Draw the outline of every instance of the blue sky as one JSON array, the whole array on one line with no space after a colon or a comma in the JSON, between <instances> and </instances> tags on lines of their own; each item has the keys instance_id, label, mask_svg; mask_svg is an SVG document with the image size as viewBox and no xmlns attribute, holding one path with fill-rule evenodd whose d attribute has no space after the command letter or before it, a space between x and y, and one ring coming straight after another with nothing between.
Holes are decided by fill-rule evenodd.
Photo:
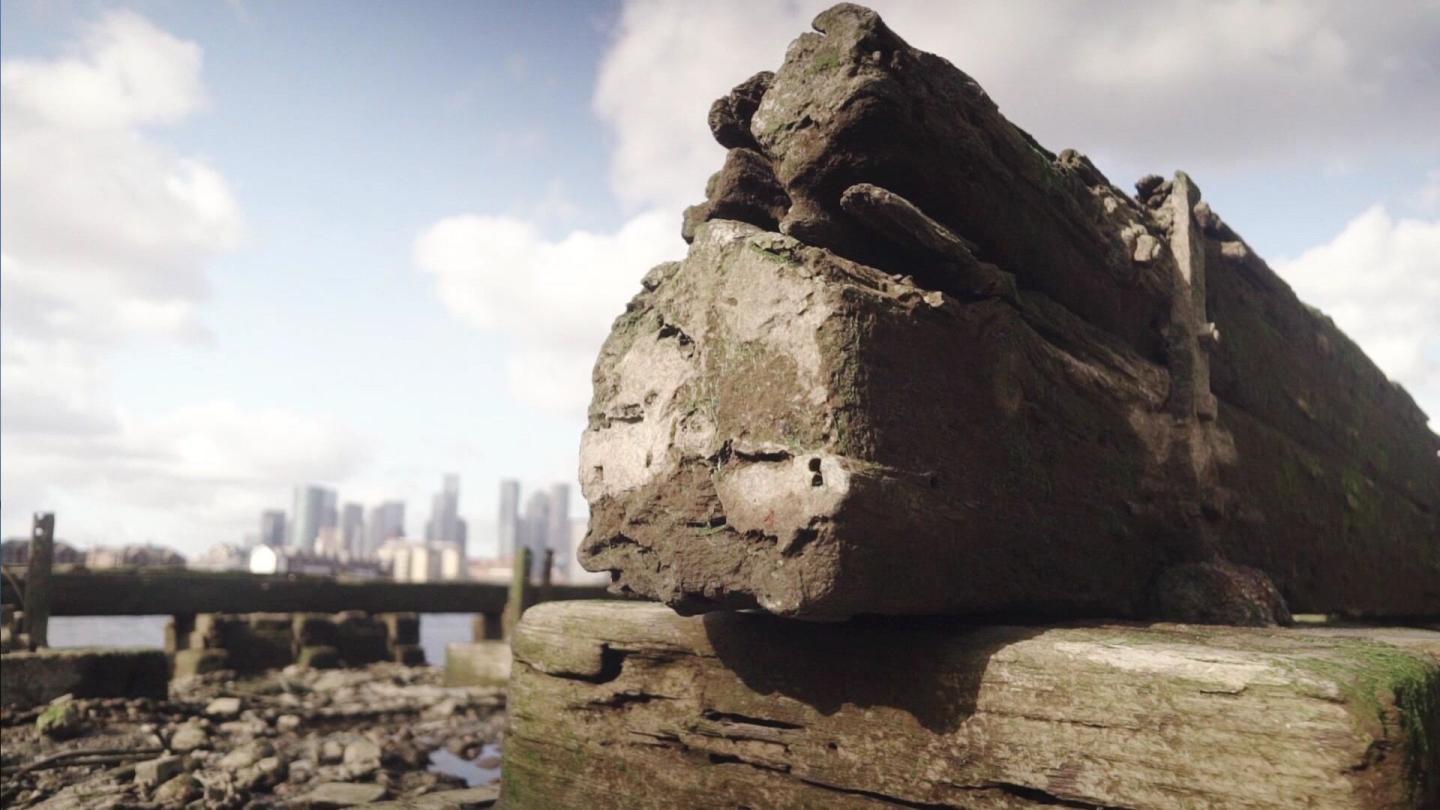
<instances>
[{"instance_id":1,"label":"blue sky","mask_svg":"<svg viewBox=\"0 0 1440 810\"><path fill-rule=\"evenodd\" d=\"M822 3L16 2L0 5L4 82L4 421L0 428L0 529L22 534L32 509L57 509L62 535L82 543L160 541L192 554L255 529L261 507L288 506L290 486L304 479L335 484L345 500L407 499L412 532L443 472L458 472L478 554L489 546L499 477L573 481L590 362L607 325L653 262L683 255L678 219L724 156L703 124L709 101L756 70L773 69ZM1190 170L1215 208L1308 298L1326 309L1435 415L1440 404L1440 14L1431 3L1397 3L1379 16L1347 3L1153 3L1112 21L1085 3L886 3L875 4L902 35L969 70L1013 119L1053 149L1080 147L1122 188L1147 171Z\"/></svg>"}]
</instances>

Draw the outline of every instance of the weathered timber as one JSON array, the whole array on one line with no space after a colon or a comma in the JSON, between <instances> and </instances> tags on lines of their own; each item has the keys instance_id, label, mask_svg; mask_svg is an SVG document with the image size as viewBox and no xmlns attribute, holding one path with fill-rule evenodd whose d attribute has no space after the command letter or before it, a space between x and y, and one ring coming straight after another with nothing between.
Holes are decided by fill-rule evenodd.
<instances>
[{"instance_id":1,"label":"weathered timber","mask_svg":"<svg viewBox=\"0 0 1440 810\"><path fill-rule=\"evenodd\" d=\"M29 652L7 653L0 657L0 704L8 706L31 706L44 703L66 694L82 697L166 697L170 675L170 663L164 652L157 649L103 648L52 648Z\"/></svg>"},{"instance_id":2,"label":"weathered timber","mask_svg":"<svg viewBox=\"0 0 1440 810\"><path fill-rule=\"evenodd\" d=\"M686 619L657 604L547 603L527 612L515 638L502 790L509 808L927 807L1322 808L1427 807L1440 800L1440 633L1415 629L1263 630L1177 625L974 626L943 619L892 618L809 624L756 613L717 613Z\"/></svg>"},{"instance_id":3,"label":"weathered timber","mask_svg":"<svg viewBox=\"0 0 1440 810\"><path fill-rule=\"evenodd\" d=\"M36 513L33 518L32 534L24 597L25 630L28 635L31 649L48 647L48 621L52 611L52 568L54 552L54 531L55 519L53 513Z\"/></svg>"},{"instance_id":4,"label":"weathered timber","mask_svg":"<svg viewBox=\"0 0 1440 810\"><path fill-rule=\"evenodd\" d=\"M263 576L192 571L56 571L51 577L51 614L64 616L139 615L166 615L216 613L289 612L337 613L348 609L374 613L401 612L436 613L499 613L504 609L507 591L505 584L473 582L403 583L384 581L342 581L320 577L290 576ZM590 586L554 585L551 590L555 599L587 599L607 596L603 587ZM13 598L12 589L6 588L3 595L7 602Z\"/></svg>"},{"instance_id":5,"label":"weathered timber","mask_svg":"<svg viewBox=\"0 0 1440 810\"><path fill-rule=\"evenodd\" d=\"M503 613L487 612L476 615L472 621L472 640L477 641L499 640L504 638Z\"/></svg>"},{"instance_id":6,"label":"weathered timber","mask_svg":"<svg viewBox=\"0 0 1440 810\"><path fill-rule=\"evenodd\" d=\"M446 646L443 682L446 687L505 687L510 675L512 658L509 643L502 640L453 642Z\"/></svg>"},{"instance_id":7,"label":"weathered timber","mask_svg":"<svg viewBox=\"0 0 1440 810\"><path fill-rule=\"evenodd\" d=\"M515 551L512 570L512 577L502 618L503 636L507 639L512 637L514 628L526 610L535 604L536 592L531 580L534 559L532 550L528 548L520 548Z\"/></svg>"},{"instance_id":8,"label":"weathered timber","mask_svg":"<svg viewBox=\"0 0 1440 810\"><path fill-rule=\"evenodd\" d=\"M747 82L713 108L711 126L732 155L685 221L688 256L650 271L600 353L579 472L593 518L579 556L587 569L612 571L617 591L657 598L684 613L751 607L801 617L903 614L1153 617L1236 624L1286 623L1291 611L1389 617L1440 616L1440 442L1415 404L1325 318L1304 305L1209 208L1188 174L1143 179L1132 199L1078 152L1050 153L1008 121L976 82L941 58L911 48L867 9L847 4L827 10L792 44L779 71Z\"/></svg>"}]
</instances>

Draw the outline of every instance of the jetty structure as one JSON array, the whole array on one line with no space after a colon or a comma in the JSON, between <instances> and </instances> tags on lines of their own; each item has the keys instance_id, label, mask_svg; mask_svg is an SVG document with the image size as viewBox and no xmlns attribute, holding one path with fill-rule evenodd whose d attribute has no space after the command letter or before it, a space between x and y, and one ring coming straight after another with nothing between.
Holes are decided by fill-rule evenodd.
<instances>
[{"instance_id":1,"label":"jetty structure","mask_svg":"<svg viewBox=\"0 0 1440 810\"><path fill-rule=\"evenodd\" d=\"M774 72L760 72L713 105L708 122L727 159L682 221L688 257L651 269L600 352L579 470L592 519L579 556L586 569L611 571L615 590L664 604L550 603L527 612L514 638L503 793L505 807L1435 807L1440 800L1440 442L1417 405L1321 313L1307 306L1208 205L1185 172L1142 178L1129 195L1077 151L1051 152L1013 124L975 81L946 60L910 47L871 10L844 3L820 14ZM1301 613L1386 623L1390 628L1293 621Z\"/></svg>"}]
</instances>

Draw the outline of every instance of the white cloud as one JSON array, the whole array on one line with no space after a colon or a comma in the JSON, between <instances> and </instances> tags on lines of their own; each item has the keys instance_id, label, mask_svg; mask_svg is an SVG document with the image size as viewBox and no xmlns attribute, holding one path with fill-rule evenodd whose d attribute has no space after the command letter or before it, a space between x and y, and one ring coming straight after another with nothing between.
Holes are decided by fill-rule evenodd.
<instances>
[{"instance_id":1,"label":"white cloud","mask_svg":"<svg viewBox=\"0 0 1440 810\"><path fill-rule=\"evenodd\" d=\"M639 280L653 266L680 253L678 216L654 210L634 217L612 235L575 231L557 241L546 240L535 225L512 217L467 215L446 218L427 228L415 241L416 266L435 276L437 294L446 308L475 327L508 337L507 376L516 398L553 412L580 413L589 399L590 368L613 319L623 311L625 302L639 290Z\"/></svg>"},{"instance_id":2,"label":"white cloud","mask_svg":"<svg viewBox=\"0 0 1440 810\"><path fill-rule=\"evenodd\" d=\"M596 113L614 130L616 138L611 167L611 184L621 201L635 207L655 205L678 212L686 205L702 199L705 179L722 165L724 151L711 138L706 121L711 102L754 73L779 67L787 42L806 29L815 12L830 4L822 2L679 3L629 2L622 11L616 37L602 60L593 102Z\"/></svg>"},{"instance_id":3,"label":"white cloud","mask_svg":"<svg viewBox=\"0 0 1440 810\"><path fill-rule=\"evenodd\" d=\"M115 11L88 28L70 55L54 60L6 60L0 70L0 192L7 203L0 212L0 229L5 233L3 318L8 332L104 344L135 334L194 337L204 334L194 308L208 292L203 266L209 257L238 243L244 231L239 209L220 174L203 162L177 155L148 138L140 126L176 123L203 105L200 48L170 36L135 14Z\"/></svg>"},{"instance_id":4,"label":"white cloud","mask_svg":"<svg viewBox=\"0 0 1440 810\"><path fill-rule=\"evenodd\" d=\"M1335 165L1375 141L1434 139L1435 104L1416 100L1440 98L1440 16L1431 5L1419 1L1388 3L1382 15L1360 4L1340 2L1186 2L1127 5L1122 11L1085 2L991 1L944 5L923 0L876 0L872 3L899 34L915 45L948 58L984 85L1007 116L1052 148L1075 147L1098 157L1122 155L1133 165L1201 170L1210 165L1306 155ZM701 197L705 178L722 162L704 124L709 103L758 70L779 68L786 44L830 1L687 3L633 0L624 6L613 43L603 59L594 102L596 112L617 134L611 180L622 202L638 208L657 204L670 210Z\"/></svg>"},{"instance_id":5,"label":"white cloud","mask_svg":"<svg viewBox=\"0 0 1440 810\"><path fill-rule=\"evenodd\" d=\"M1414 208L1423 213L1440 212L1440 169L1432 169L1427 174L1425 183L1418 192L1413 195L1412 201Z\"/></svg>"},{"instance_id":6,"label":"white cloud","mask_svg":"<svg viewBox=\"0 0 1440 810\"><path fill-rule=\"evenodd\" d=\"M88 545L160 541L191 555L217 541L238 541L242 531L253 530L260 510L287 503L288 481L338 480L353 474L368 457L362 439L325 421L278 410L245 410L223 401L183 407L151 418L112 412L116 422L109 430L84 436L66 432L26 432L6 435L0 482L8 504L25 504L58 511L60 536Z\"/></svg>"},{"instance_id":7,"label":"white cloud","mask_svg":"<svg viewBox=\"0 0 1440 810\"><path fill-rule=\"evenodd\" d=\"M202 161L182 155L156 141L150 130L182 121L205 106L200 47L174 37L132 12L111 12L87 28L66 54L54 59L5 60L0 66L0 216L5 248L0 257L0 449L0 488L6 533L23 532L27 511L57 509L62 537L85 544L162 540L192 554L253 526L259 508L274 503L276 482L342 477L365 455L363 441L326 421L280 411L245 411L225 402L182 406L164 413L129 414L110 392L108 365L118 347L134 339L209 340L199 311L209 292L206 270L213 257L238 245L245 232L240 210L220 172Z\"/></svg>"},{"instance_id":8,"label":"white cloud","mask_svg":"<svg viewBox=\"0 0 1440 810\"><path fill-rule=\"evenodd\" d=\"M1347 335L1354 339L1389 377L1403 385L1432 419L1440 418L1440 220L1396 219L1378 204L1351 220L1333 240L1306 251L1293 260L1277 262L1276 268L1302 299L1326 312Z\"/></svg>"},{"instance_id":9,"label":"white cloud","mask_svg":"<svg viewBox=\"0 0 1440 810\"><path fill-rule=\"evenodd\" d=\"M183 119L205 102L200 76L201 50L197 45L173 37L134 12L114 11L86 30L69 57L52 60L7 60L0 72L6 95L7 113L14 112L64 129L125 128L140 125L174 123Z\"/></svg>"}]
</instances>

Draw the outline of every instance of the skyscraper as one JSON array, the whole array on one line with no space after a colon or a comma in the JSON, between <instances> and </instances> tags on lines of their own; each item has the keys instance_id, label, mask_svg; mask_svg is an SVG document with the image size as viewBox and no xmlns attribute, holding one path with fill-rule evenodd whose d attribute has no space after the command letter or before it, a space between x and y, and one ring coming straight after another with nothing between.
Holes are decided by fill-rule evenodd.
<instances>
[{"instance_id":1,"label":"skyscraper","mask_svg":"<svg viewBox=\"0 0 1440 810\"><path fill-rule=\"evenodd\" d=\"M570 485L565 483L555 483L550 488L548 517L546 531L546 546L554 551L556 568L568 577L570 569L569 562L572 556L571 549L571 529L569 515L569 501Z\"/></svg>"},{"instance_id":2,"label":"skyscraper","mask_svg":"<svg viewBox=\"0 0 1440 810\"><path fill-rule=\"evenodd\" d=\"M425 537L427 541L458 545L463 544L464 540L462 536L458 514L459 482L458 475L448 474L444 476L442 491L432 497L431 517L427 523Z\"/></svg>"},{"instance_id":3,"label":"skyscraper","mask_svg":"<svg viewBox=\"0 0 1440 810\"><path fill-rule=\"evenodd\" d=\"M369 519L366 525L366 541L363 556L373 556L382 543L388 540L405 536L405 504L400 501L387 501L371 509Z\"/></svg>"},{"instance_id":4,"label":"skyscraper","mask_svg":"<svg viewBox=\"0 0 1440 810\"><path fill-rule=\"evenodd\" d=\"M519 524L519 505L520 485L518 481L513 479L503 479L500 483L500 497L497 540L497 556L502 558L513 556L517 547Z\"/></svg>"},{"instance_id":5,"label":"skyscraper","mask_svg":"<svg viewBox=\"0 0 1440 810\"><path fill-rule=\"evenodd\" d=\"M257 543L273 547L279 547L284 545L286 541L286 513L282 510L267 510L261 513L260 522L260 528Z\"/></svg>"},{"instance_id":6,"label":"skyscraper","mask_svg":"<svg viewBox=\"0 0 1440 810\"><path fill-rule=\"evenodd\" d=\"M337 521L337 512L336 507L337 497L335 491L321 486L311 484L296 486L293 512L294 518L290 525L289 544L294 549L309 552L314 550L316 539L322 528L335 526Z\"/></svg>"},{"instance_id":7,"label":"skyscraper","mask_svg":"<svg viewBox=\"0 0 1440 810\"><path fill-rule=\"evenodd\" d=\"M550 496L545 491L535 491L527 500L523 521L520 527L520 535L517 553L519 548L529 548L532 554L531 576L537 575L542 569L545 549L549 547L550 516L552 509Z\"/></svg>"},{"instance_id":8,"label":"skyscraper","mask_svg":"<svg viewBox=\"0 0 1440 810\"><path fill-rule=\"evenodd\" d=\"M341 546L347 555L357 558L364 555L364 511L362 505L355 503L345 503L341 512L339 529L341 540Z\"/></svg>"}]
</instances>

